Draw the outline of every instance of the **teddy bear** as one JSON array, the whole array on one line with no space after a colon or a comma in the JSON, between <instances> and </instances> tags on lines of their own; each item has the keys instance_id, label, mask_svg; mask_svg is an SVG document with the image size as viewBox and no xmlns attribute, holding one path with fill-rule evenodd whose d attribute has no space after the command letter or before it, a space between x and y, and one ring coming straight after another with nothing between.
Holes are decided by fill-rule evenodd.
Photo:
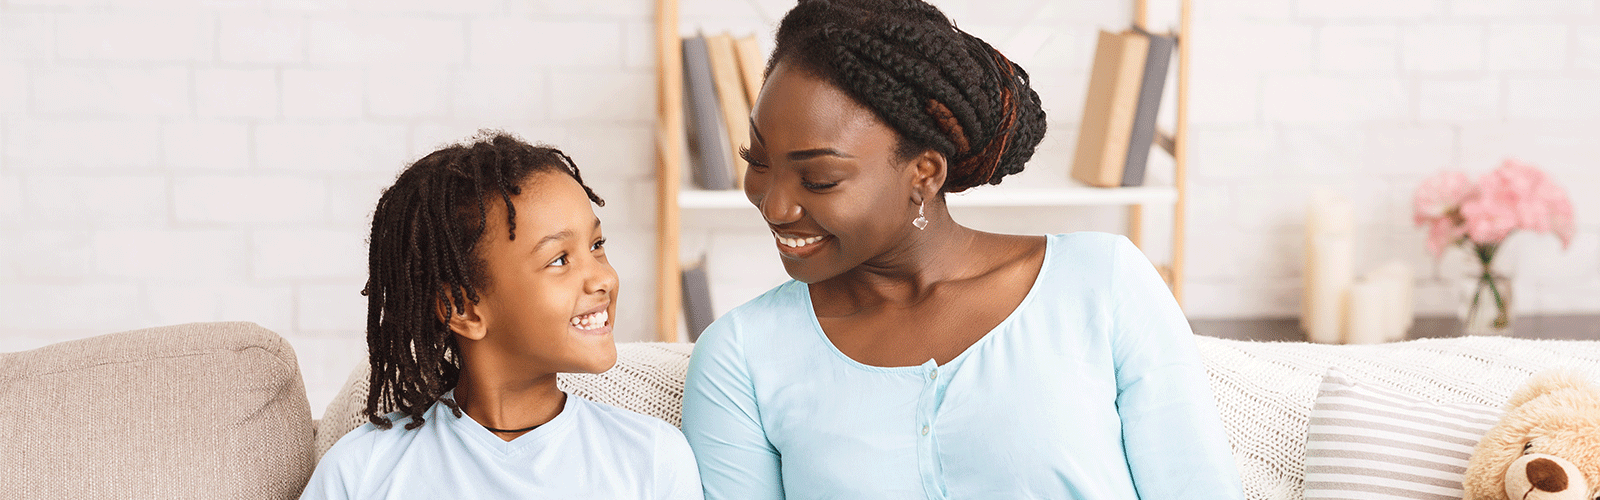
<instances>
[{"instance_id":1,"label":"teddy bear","mask_svg":"<svg viewBox=\"0 0 1600 500\"><path fill-rule=\"evenodd\" d=\"M1502 420L1484 435L1471 456L1463 482L1466 500L1600 500L1600 389L1576 371L1560 370L1542 373L1532 378L1508 400Z\"/></svg>"}]
</instances>

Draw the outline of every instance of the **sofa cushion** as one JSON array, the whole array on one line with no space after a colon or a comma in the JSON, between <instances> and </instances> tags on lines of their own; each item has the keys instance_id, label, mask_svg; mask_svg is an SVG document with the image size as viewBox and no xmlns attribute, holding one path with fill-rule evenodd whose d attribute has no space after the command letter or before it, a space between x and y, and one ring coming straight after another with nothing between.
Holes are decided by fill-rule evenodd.
<instances>
[{"instance_id":1,"label":"sofa cushion","mask_svg":"<svg viewBox=\"0 0 1600 500\"><path fill-rule=\"evenodd\" d=\"M1430 339L1375 345L1329 345L1298 342L1253 342L1196 336L1197 341L1244 484L1247 499L1303 499L1307 429L1320 384L1328 368L1337 368L1366 385L1444 404L1462 403L1498 407L1533 373L1556 367L1573 367L1600 381L1600 341L1537 340L1502 337L1469 337Z\"/></svg>"},{"instance_id":2,"label":"sofa cushion","mask_svg":"<svg viewBox=\"0 0 1600 500\"><path fill-rule=\"evenodd\" d=\"M292 348L276 334L251 323L208 323L179 325L111 334L50 345L31 351L0 354L0 450L0 491L8 498L252 498L297 498L312 469L312 425L308 404Z\"/></svg>"},{"instance_id":3,"label":"sofa cushion","mask_svg":"<svg viewBox=\"0 0 1600 500\"><path fill-rule=\"evenodd\" d=\"M1494 407L1463 403L1441 404L1401 393L1360 384L1337 369L1330 369L1321 385L1310 416L1305 455L1305 500L1361 498L1368 499L1422 499L1461 498L1464 494L1462 483L1469 459L1479 439L1500 420L1501 411Z\"/></svg>"},{"instance_id":4,"label":"sofa cushion","mask_svg":"<svg viewBox=\"0 0 1600 500\"><path fill-rule=\"evenodd\" d=\"M1499 406L1531 373L1558 366L1574 367L1600 379L1600 342L1540 340L1493 337L1430 339L1378 345L1327 345L1298 342L1254 342L1195 336L1237 464L1248 499L1301 499L1303 494L1307 426L1320 382L1329 368L1334 366L1371 385L1438 402ZM616 368L601 375L562 375L562 389L599 401L679 423L684 375L692 344L622 344ZM359 412L365 405L367 364L363 362L353 372L350 381L325 411L318 444L319 457L340 436L367 421Z\"/></svg>"}]
</instances>

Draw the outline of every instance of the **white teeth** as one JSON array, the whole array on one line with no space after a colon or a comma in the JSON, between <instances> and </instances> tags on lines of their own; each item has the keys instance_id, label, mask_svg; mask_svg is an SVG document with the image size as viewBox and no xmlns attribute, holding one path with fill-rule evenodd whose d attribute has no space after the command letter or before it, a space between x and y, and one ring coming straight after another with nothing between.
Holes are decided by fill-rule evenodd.
<instances>
[{"instance_id":1,"label":"white teeth","mask_svg":"<svg viewBox=\"0 0 1600 500\"><path fill-rule=\"evenodd\" d=\"M604 310L590 314L572 318L570 324L575 327L585 330L591 330L599 328L606 325L609 317L608 312Z\"/></svg>"},{"instance_id":2,"label":"white teeth","mask_svg":"<svg viewBox=\"0 0 1600 500\"><path fill-rule=\"evenodd\" d=\"M773 233L778 242L784 245L792 248L796 248L812 244L821 241L826 236L818 236L807 238L786 238Z\"/></svg>"}]
</instances>

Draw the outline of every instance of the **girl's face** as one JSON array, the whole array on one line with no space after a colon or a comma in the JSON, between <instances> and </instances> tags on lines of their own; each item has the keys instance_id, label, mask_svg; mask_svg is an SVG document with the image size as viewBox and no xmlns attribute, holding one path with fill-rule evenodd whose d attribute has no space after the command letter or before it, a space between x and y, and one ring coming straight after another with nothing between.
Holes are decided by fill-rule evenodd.
<instances>
[{"instance_id":1,"label":"girl's face","mask_svg":"<svg viewBox=\"0 0 1600 500\"><path fill-rule=\"evenodd\" d=\"M906 238L918 206L911 201L914 170L896 162L897 133L839 88L781 61L768 77L752 113L752 131L744 189L749 200L760 210L775 238L775 243L788 275L802 282L815 283L830 279L891 251Z\"/></svg>"},{"instance_id":2,"label":"girl's face","mask_svg":"<svg viewBox=\"0 0 1600 500\"><path fill-rule=\"evenodd\" d=\"M582 187L568 175L558 172L533 174L521 184L522 193L511 198L516 211L516 239L508 240L504 204L490 202L489 224L479 250L488 279L475 309L484 326L483 342L491 343L491 349L531 371L594 373L605 371L615 364L616 351L611 332L619 279L606 257L600 224Z\"/></svg>"}]
</instances>

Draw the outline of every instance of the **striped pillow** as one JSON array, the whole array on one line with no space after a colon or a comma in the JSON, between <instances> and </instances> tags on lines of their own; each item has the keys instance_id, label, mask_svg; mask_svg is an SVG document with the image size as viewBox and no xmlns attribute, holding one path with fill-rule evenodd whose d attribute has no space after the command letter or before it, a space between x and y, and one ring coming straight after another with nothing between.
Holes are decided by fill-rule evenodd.
<instances>
[{"instance_id":1,"label":"striped pillow","mask_svg":"<svg viewBox=\"0 0 1600 500\"><path fill-rule=\"evenodd\" d=\"M1310 415L1305 456L1305 499L1423 499L1460 500L1463 496L1462 478L1475 445L1488 430L1499 422L1501 412L1496 408L1470 404L1440 404L1389 390L1356 384L1343 373L1331 368L1324 378Z\"/></svg>"}]
</instances>

